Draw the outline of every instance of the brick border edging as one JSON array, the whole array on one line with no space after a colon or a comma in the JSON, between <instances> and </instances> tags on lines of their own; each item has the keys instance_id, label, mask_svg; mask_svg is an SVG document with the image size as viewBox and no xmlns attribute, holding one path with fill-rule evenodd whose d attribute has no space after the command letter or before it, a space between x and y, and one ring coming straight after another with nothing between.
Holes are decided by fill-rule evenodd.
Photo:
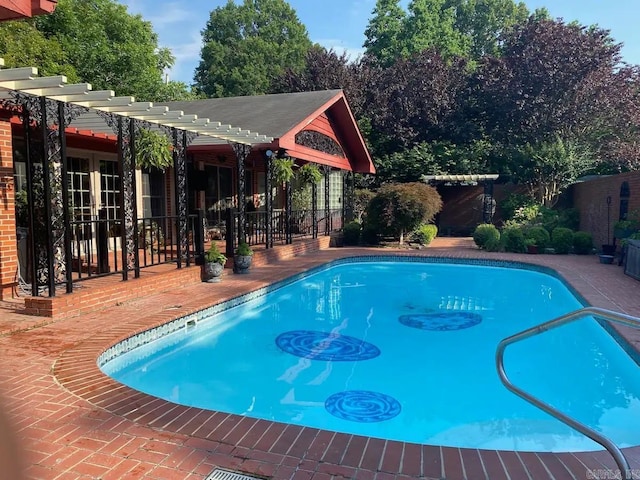
<instances>
[{"instance_id":1,"label":"brick border edging","mask_svg":"<svg viewBox=\"0 0 640 480\"><path fill-rule=\"evenodd\" d=\"M236 415L182 406L138 392L104 375L97 366L97 358L105 349L123 339L185 315L183 311L158 314L123 325L104 333L100 333L63 353L54 366L54 375L62 386L94 406L155 431L189 436L191 444L214 453L222 445L227 448L225 455L216 455L216 461L221 467L232 468L250 463L237 462L268 458L276 462L292 457L320 472L352 476L356 470L368 472L364 478L373 478L370 473L381 472L437 478L450 474L454 477L463 470L479 463L490 478L510 478L519 478L528 472L536 478L561 479L572 473L579 477L590 471L616 468L606 451L562 453L498 451L422 445L377 439L249 418ZM624 448L631 461L640 458L640 447ZM363 449L355 458L349 455L352 446ZM346 250L344 257L359 254Z\"/></svg>"}]
</instances>

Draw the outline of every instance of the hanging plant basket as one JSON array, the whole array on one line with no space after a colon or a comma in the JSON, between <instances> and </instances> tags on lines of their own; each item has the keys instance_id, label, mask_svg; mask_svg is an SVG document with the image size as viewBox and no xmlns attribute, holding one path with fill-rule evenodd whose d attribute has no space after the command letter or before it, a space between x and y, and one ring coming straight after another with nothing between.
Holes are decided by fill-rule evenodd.
<instances>
[{"instance_id":1,"label":"hanging plant basket","mask_svg":"<svg viewBox=\"0 0 640 480\"><path fill-rule=\"evenodd\" d=\"M272 162L272 172L273 178L275 183L284 183L290 181L294 174L293 168L294 162L291 158L275 158Z\"/></svg>"},{"instance_id":2,"label":"hanging plant basket","mask_svg":"<svg viewBox=\"0 0 640 480\"><path fill-rule=\"evenodd\" d=\"M136 166L140 168L156 168L163 171L172 166L173 164L172 146L169 140L164 134L143 128L136 132L135 145L135 152Z\"/></svg>"},{"instance_id":3,"label":"hanging plant basket","mask_svg":"<svg viewBox=\"0 0 640 480\"><path fill-rule=\"evenodd\" d=\"M297 171L296 176L299 180L302 185L310 185L317 184L321 181L323 177L321 172L317 165L312 163L308 163L304 165Z\"/></svg>"}]
</instances>

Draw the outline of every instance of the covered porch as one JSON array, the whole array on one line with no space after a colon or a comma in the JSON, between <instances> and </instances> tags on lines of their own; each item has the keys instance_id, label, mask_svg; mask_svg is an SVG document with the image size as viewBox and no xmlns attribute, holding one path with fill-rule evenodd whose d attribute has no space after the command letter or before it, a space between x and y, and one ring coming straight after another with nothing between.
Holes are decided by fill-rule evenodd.
<instances>
[{"instance_id":1,"label":"covered porch","mask_svg":"<svg viewBox=\"0 0 640 480\"><path fill-rule=\"evenodd\" d=\"M233 111L244 114L230 118L230 124L210 121L194 102L166 105L138 102L131 97L115 97L113 91L92 91L89 84L67 85L64 76L39 78L34 68L0 70L0 94L4 116L3 131L11 140L3 149L3 193L10 198L1 227L16 233L3 240L3 257L0 266L2 298L27 298L33 313L50 315L62 301L41 302L86 288L87 281L111 276L121 281L140 278L143 270L163 264L174 270L198 265L210 241L224 241L224 249L230 257L239 242L246 241L257 250L271 250L279 245L310 244L328 244L328 236L349 218L353 172L374 173L373 165L341 90L270 96L268 107L291 112L276 132L278 136L256 132L256 126L235 128L262 107L251 102L258 97L211 100L236 102ZM136 165L136 141L143 129L155 131L170 139L172 163L163 171ZM279 182L273 177L273 163L283 159L291 160L294 170L313 163L322 177L307 188L306 204L294 204L296 179ZM220 104L206 107L218 119L231 114Z\"/></svg>"}]
</instances>

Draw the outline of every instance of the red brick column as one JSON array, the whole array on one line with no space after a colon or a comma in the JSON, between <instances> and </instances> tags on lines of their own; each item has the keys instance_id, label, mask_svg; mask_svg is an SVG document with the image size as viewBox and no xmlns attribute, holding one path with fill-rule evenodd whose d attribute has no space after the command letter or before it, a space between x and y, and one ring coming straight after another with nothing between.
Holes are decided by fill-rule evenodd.
<instances>
[{"instance_id":1,"label":"red brick column","mask_svg":"<svg viewBox=\"0 0 640 480\"><path fill-rule=\"evenodd\" d=\"M17 251L15 213L15 195L13 171L13 152L10 120L4 116L0 116L0 300L11 297L15 288L18 258Z\"/></svg>"}]
</instances>

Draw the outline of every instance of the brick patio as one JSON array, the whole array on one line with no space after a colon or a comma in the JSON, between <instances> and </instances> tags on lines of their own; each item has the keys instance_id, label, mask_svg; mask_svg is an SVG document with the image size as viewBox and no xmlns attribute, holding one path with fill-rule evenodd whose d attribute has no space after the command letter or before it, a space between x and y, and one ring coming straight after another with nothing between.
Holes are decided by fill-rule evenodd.
<instances>
[{"instance_id":1,"label":"brick patio","mask_svg":"<svg viewBox=\"0 0 640 480\"><path fill-rule=\"evenodd\" d=\"M96 365L96 357L114 343L133 334L340 257L363 254L397 254L518 260L554 268L593 305L640 316L640 283L624 275L620 266L598 264L598 257L498 254L477 251L468 239L436 239L428 249L417 251L378 249L330 249L257 267L247 276L228 274L220 284L197 283L111 306L97 312L60 320L22 315L18 303L0 302L0 389L23 450L28 479L203 479L217 467L278 479L322 480L331 478L370 479L417 478L453 480L508 479L585 479L592 470L616 468L606 451L570 454L522 453L418 445L342 434L180 406L133 391L103 375ZM640 448L624 450L635 469L640 469ZM623 333L637 349L640 344L640 333L623 329Z\"/></svg>"}]
</instances>

